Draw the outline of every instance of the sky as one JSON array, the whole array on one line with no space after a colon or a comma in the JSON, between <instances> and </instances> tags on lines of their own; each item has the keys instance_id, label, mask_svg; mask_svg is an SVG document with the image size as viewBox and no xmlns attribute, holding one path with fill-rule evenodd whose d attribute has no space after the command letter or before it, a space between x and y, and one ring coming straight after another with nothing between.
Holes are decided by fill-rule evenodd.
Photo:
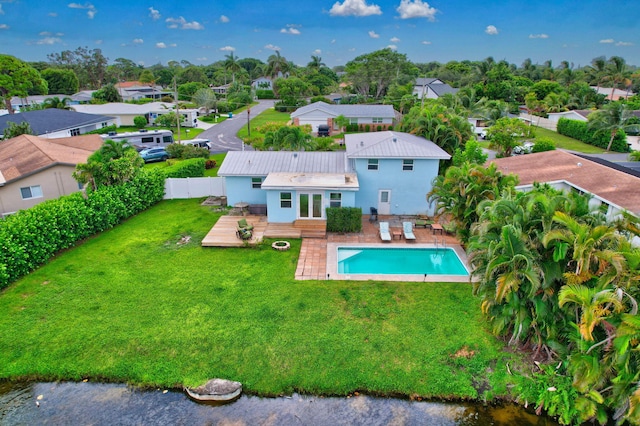
<instances>
[{"instance_id":1,"label":"sky","mask_svg":"<svg viewBox=\"0 0 640 426\"><path fill-rule=\"evenodd\" d=\"M172 61L186 60L197 65L207 65L222 59L232 52L240 58L252 57L265 61L277 49L286 59L305 66L315 54L329 67L344 64L360 55L388 47L406 55L410 61L421 63L436 61L444 63L453 60L481 60L489 56L520 65L527 57L539 65L550 59L555 66L565 59L576 67L587 65L597 56L622 56L631 65L640 65L640 0L532 0L483 0L296 0L81 0L71 1L49 0L0 0L0 53L13 55L25 61L47 61L47 55L86 46L91 49L98 48L111 60L126 58L145 66Z\"/></svg>"}]
</instances>

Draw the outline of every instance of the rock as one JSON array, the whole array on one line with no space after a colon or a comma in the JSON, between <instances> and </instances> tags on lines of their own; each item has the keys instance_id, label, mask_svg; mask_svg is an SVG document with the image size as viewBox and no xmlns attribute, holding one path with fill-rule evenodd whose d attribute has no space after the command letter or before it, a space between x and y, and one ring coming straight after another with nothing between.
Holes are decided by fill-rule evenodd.
<instances>
[{"instance_id":1,"label":"rock","mask_svg":"<svg viewBox=\"0 0 640 426\"><path fill-rule=\"evenodd\" d=\"M239 382L216 378L210 380L205 384L192 389L185 388L186 392L193 398L200 401L226 401L234 399L242 393L242 384Z\"/></svg>"}]
</instances>

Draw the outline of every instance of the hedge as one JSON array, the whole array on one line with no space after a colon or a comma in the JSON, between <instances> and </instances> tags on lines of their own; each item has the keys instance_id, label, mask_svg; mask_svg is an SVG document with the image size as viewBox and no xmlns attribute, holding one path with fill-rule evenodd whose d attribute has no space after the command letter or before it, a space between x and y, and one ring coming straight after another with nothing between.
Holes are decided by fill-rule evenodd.
<instances>
[{"instance_id":1,"label":"hedge","mask_svg":"<svg viewBox=\"0 0 640 426\"><path fill-rule=\"evenodd\" d=\"M164 173L167 178L176 178L199 177L203 177L205 173L205 168L206 160L203 158L194 158L190 159L184 160L160 169Z\"/></svg>"},{"instance_id":2,"label":"hedge","mask_svg":"<svg viewBox=\"0 0 640 426\"><path fill-rule=\"evenodd\" d=\"M591 145L606 149L609 143L610 137L610 133L604 132L597 134L588 128L588 123L586 122L564 118L560 118L557 125L557 133L574 138ZM620 130L617 133L610 150L618 152L629 152L629 147L626 141L626 135L624 131Z\"/></svg>"},{"instance_id":3,"label":"hedge","mask_svg":"<svg viewBox=\"0 0 640 426\"><path fill-rule=\"evenodd\" d=\"M327 231L332 232L360 232L362 229L362 208L342 207L331 207L326 209L326 215L327 219L326 226Z\"/></svg>"},{"instance_id":4,"label":"hedge","mask_svg":"<svg viewBox=\"0 0 640 426\"><path fill-rule=\"evenodd\" d=\"M269 90L259 89L254 93L256 93L256 97L259 99L277 99L273 90Z\"/></svg>"},{"instance_id":5,"label":"hedge","mask_svg":"<svg viewBox=\"0 0 640 426\"><path fill-rule=\"evenodd\" d=\"M153 170L144 170L131 181L121 185L104 187L89 193L86 198L79 192L44 202L26 210L22 210L0 221L0 289L7 287L12 282L25 275L46 262L58 252L74 245L80 240L115 226L123 220L140 212L163 199L165 175Z\"/></svg>"}]
</instances>

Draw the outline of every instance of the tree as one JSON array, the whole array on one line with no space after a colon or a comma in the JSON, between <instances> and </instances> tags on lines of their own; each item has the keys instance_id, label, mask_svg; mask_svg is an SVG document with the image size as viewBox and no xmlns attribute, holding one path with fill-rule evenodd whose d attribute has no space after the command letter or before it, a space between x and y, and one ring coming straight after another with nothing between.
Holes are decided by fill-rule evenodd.
<instances>
[{"instance_id":1,"label":"tree","mask_svg":"<svg viewBox=\"0 0 640 426\"><path fill-rule=\"evenodd\" d=\"M309 134L304 132L300 127L294 126L284 126L273 132L268 132L265 136L263 146L267 149L272 149L278 151L294 151L309 150L314 148L313 137Z\"/></svg>"},{"instance_id":2,"label":"tree","mask_svg":"<svg viewBox=\"0 0 640 426\"><path fill-rule=\"evenodd\" d=\"M496 121L494 125L487 129L487 137L490 141L490 147L500 150L498 154L505 157L510 156L513 150L519 143L521 138L533 136L533 129L517 118L509 118L505 117Z\"/></svg>"},{"instance_id":3,"label":"tree","mask_svg":"<svg viewBox=\"0 0 640 426\"><path fill-rule=\"evenodd\" d=\"M379 99L384 96L389 86L394 82L401 84L405 83L416 76L416 71L407 59L406 55L395 52L389 48L380 50L359 56L346 64L346 79L350 81L356 93L360 94L366 97L372 95L375 99Z\"/></svg>"},{"instance_id":4,"label":"tree","mask_svg":"<svg viewBox=\"0 0 640 426\"><path fill-rule=\"evenodd\" d=\"M304 105L305 102L303 98L308 95L309 95L310 91L309 85L297 77L290 77L288 78L279 78L274 81L274 89L278 94L280 98L280 103L286 107L294 107Z\"/></svg>"},{"instance_id":5,"label":"tree","mask_svg":"<svg viewBox=\"0 0 640 426\"><path fill-rule=\"evenodd\" d=\"M191 101L196 92L200 89L206 88L205 84L198 82L190 82L181 84L177 87L179 100Z\"/></svg>"},{"instance_id":6,"label":"tree","mask_svg":"<svg viewBox=\"0 0 640 426\"><path fill-rule=\"evenodd\" d=\"M619 102L611 102L599 110L588 115L588 129L595 130L596 134L606 133L610 133L610 139L607 148L609 152L616 136L619 131L637 131L640 127L635 121L635 117L631 111L627 109L626 104Z\"/></svg>"},{"instance_id":7,"label":"tree","mask_svg":"<svg viewBox=\"0 0 640 426\"><path fill-rule=\"evenodd\" d=\"M5 128L2 140L10 139L11 138L24 134L34 135L35 134L31 127L29 123L25 121L20 122L22 123L8 122L7 128Z\"/></svg>"},{"instance_id":8,"label":"tree","mask_svg":"<svg viewBox=\"0 0 640 426\"><path fill-rule=\"evenodd\" d=\"M350 124L350 120L343 115L339 115L334 119L334 123L340 128L340 132L345 132L345 130L346 126Z\"/></svg>"},{"instance_id":9,"label":"tree","mask_svg":"<svg viewBox=\"0 0 640 426\"><path fill-rule=\"evenodd\" d=\"M92 98L100 102L122 102L122 98L120 94L113 84L109 84L104 86L100 89L96 91L92 94Z\"/></svg>"},{"instance_id":10,"label":"tree","mask_svg":"<svg viewBox=\"0 0 640 426\"><path fill-rule=\"evenodd\" d=\"M15 113L11 104L11 98L15 96L26 98L30 90L35 89L44 94L48 93L47 83L35 69L26 63L10 55L0 55L0 96L4 101L6 108L11 114Z\"/></svg>"},{"instance_id":11,"label":"tree","mask_svg":"<svg viewBox=\"0 0 640 426\"><path fill-rule=\"evenodd\" d=\"M118 185L133 179L139 172L144 164L144 160L140 156L136 150L128 144L126 140L120 141L106 140L102 147L88 158L87 163L81 163L76 166L73 176L78 182L84 185L90 185L86 189L95 190L102 186L107 186Z\"/></svg>"},{"instance_id":12,"label":"tree","mask_svg":"<svg viewBox=\"0 0 640 426\"><path fill-rule=\"evenodd\" d=\"M79 88L79 81L73 70L67 69L47 68L41 72L42 78L46 80L50 94L56 94L71 95L78 92Z\"/></svg>"},{"instance_id":13,"label":"tree","mask_svg":"<svg viewBox=\"0 0 640 426\"><path fill-rule=\"evenodd\" d=\"M457 147L452 158L452 166L460 166L466 162L473 164L483 165L486 161L488 157L484 152L482 148L476 139L469 139L465 144L464 151Z\"/></svg>"},{"instance_id":14,"label":"tree","mask_svg":"<svg viewBox=\"0 0 640 426\"><path fill-rule=\"evenodd\" d=\"M135 116L133 122L134 120L134 125L139 129L143 129L147 124L147 119L143 116Z\"/></svg>"},{"instance_id":15,"label":"tree","mask_svg":"<svg viewBox=\"0 0 640 426\"><path fill-rule=\"evenodd\" d=\"M326 64L322 62L322 58L321 57L316 55L311 55L311 60L307 65L308 68L318 70L323 67L327 65Z\"/></svg>"},{"instance_id":16,"label":"tree","mask_svg":"<svg viewBox=\"0 0 640 426\"><path fill-rule=\"evenodd\" d=\"M155 85L156 79L156 78L151 70L147 69L144 69L140 74L138 78L139 83L147 84L151 86Z\"/></svg>"},{"instance_id":17,"label":"tree","mask_svg":"<svg viewBox=\"0 0 640 426\"><path fill-rule=\"evenodd\" d=\"M191 83L199 83L204 86L209 83L206 75L202 67L192 65L182 69L176 74L177 84L181 85Z\"/></svg>"},{"instance_id":18,"label":"tree","mask_svg":"<svg viewBox=\"0 0 640 426\"><path fill-rule=\"evenodd\" d=\"M276 50L274 54L273 54L268 57L267 62L265 69L265 74L266 74L274 79L279 77L283 77L286 72L289 71L289 64L285 57L281 56L280 51Z\"/></svg>"},{"instance_id":19,"label":"tree","mask_svg":"<svg viewBox=\"0 0 640 426\"><path fill-rule=\"evenodd\" d=\"M226 70L232 73L232 81L235 82L235 77L236 73L240 71L242 68L240 64L238 63L238 59L236 55L235 57L233 52L229 53L231 54L225 55L225 57L224 66Z\"/></svg>"},{"instance_id":20,"label":"tree","mask_svg":"<svg viewBox=\"0 0 640 426\"><path fill-rule=\"evenodd\" d=\"M174 112L168 112L170 113L163 114L156 118L155 123L156 125L164 127L177 127L178 123L178 117L176 113Z\"/></svg>"},{"instance_id":21,"label":"tree","mask_svg":"<svg viewBox=\"0 0 640 426\"><path fill-rule=\"evenodd\" d=\"M211 109L216 107L217 99L215 92L208 88L201 88L196 91L193 96L192 100L198 107L205 108L205 114L208 115Z\"/></svg>"},{"instance_id":22,"label":"tree","mask_svg":"<svg viewBox=\"0 0 640 426\"><path fill-rule=\"evenodd\" d=\"M608 61L605 70L606 74L603 78L603 81L608 81L612 83L611 95L611 99L613 102L615 89L622 84L626 87L631 85L631 81L629 78L629 72L628 72L625 60L621 57L617 56L611 56Z\"/></svg>"},{"instance_id":23,"label":"tree","mask_svg":"<svg viewBox=\"0 0 640 426\"><path fill-rule=\"evenodd\" d=\"M44 100L43 105L43 109L51 109L51 108L68 110L72 108L68 104L71 100L68 96L61 99L58 97L52 97Z\"/></svg>"},{"instance_id":24,"label":"tree","mask_svg":"<svg viewBox=\"0 0 640 426\"><path fill-rule=\"evenodd\" d=\"M79 81L80 88L85 89L95 89L104 86L108 60L102 53L101 49L95 49L89 50L88 47L79 47L74 51L67 50L60 53L55 53L47 55L52 65L58 68L72 69L75 73Z\"/></svg>"}]
</instances>

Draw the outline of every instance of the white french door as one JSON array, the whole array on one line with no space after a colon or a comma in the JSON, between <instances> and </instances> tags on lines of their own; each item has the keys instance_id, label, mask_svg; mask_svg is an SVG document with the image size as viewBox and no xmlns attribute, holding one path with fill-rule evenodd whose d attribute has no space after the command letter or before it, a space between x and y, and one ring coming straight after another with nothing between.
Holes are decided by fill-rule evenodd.
<instances>
[{"instance_id":1,"label":"white french door","mask_svg":"<svg viewBox=\"0 0 640 426\"><path fill-rule=\"evenodd\" d=\"M322 193L298 193L298 218L303 219L323 219L323 197Z\"/></svg>"}]
</instances>

